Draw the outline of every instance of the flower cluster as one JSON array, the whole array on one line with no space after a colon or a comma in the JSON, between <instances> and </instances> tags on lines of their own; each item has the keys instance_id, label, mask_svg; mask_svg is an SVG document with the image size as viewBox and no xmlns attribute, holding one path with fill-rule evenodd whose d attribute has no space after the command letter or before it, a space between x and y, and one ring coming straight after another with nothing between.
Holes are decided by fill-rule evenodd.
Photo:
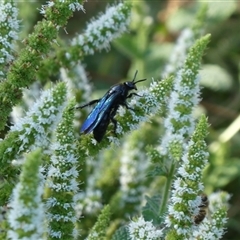
<instances>
[{"instance_id":1,"label":"flower cluster","mask_svg":"<svg viewBox=\"0 0 240 240\"><path fill-rule=\"evenodd\" d=\"M71 97L73 89L81 92L83 101L88 101L92 91L92 87L89 82L88 78L83 65L80 63L76 64L78 65L72 66L72 71L70 72L63 68L60 69L60 76L63 81L67 83L66 84L69 89L68 94L69 92L69 98Z\"/></svg>"},{"instance_id":2,"label":"flower cluster","mask_svg":"<svg viewBox=\"0 0 240 240\"><path fill-rule=\"evenodd\" d=\"M156 227L149 221L145 221L143 217L141 215L141 217L131 222L128 227L129 232L131 240L156 240L160 239L163 235L163 231L161 230L156 229Z\"/></svg>"},{"instance_id":3,"label":"flower cluster","mask_svg":"<svg viewBox=\"0 0 240 240\"><path fill-rule=\"evenodd\" d=\"M77 220L75 209L78 200L79 184L77 180L79 175L78 167L78 159L74 152L76 147L74 143L75 137L74 138L73 119L74 115L73 111L68 111L74 106L73 102L64 110L62 120L57 127L55 143L51 145L50 149L52 152L48 169L47 178L47 186L51 191L50 197L49 195L46 203L47 211L47 215L49 222L49 233L51 237L58 238L71 238L71 236L76 237L77 233L75 229ZM68 228L68 232L62 230L62 225Z\"/></svg>"},{"instance_id":4,"label":"flower cluster","mask_svg":"<svg viewBox=\"0 0 240 240\"><path fill-rule=\"evenodd\" d=\"M5 68L7 62L7 64L14 60L14 57L12 53L13 51L13 41L18 39L19 21L17 18L18 16L18 10L15 5L17 4L13 1L9 1L11 2L2 2L0 5L0 44L1 48L0 55L0 78L4 78L6 70Z\"/></svg>"},{"instance_id":5,"label":"flower cluster","mask_svg":"<svg viewBox=\"0 0 240 240\"><path fill-rule=\"evenodd\" d=\"M78 36L72 40L72 45L79 47L82 49L85 55L93 54L96 50L100 50L109 48L109 45L112 40L118 37L127 30L127 27L130 21L130 8L129 4L125 3L120 3L116 6L113 6L108 8L105 14L88 24L88 26L84 33Z\"/></svg>"},{"instance_id":6,"label":"flower cluster","mask_svg":"<svg viewBox=\"0 0 240 240\"><path fill-rule=\"evenodd\" d=\"M39 149L29 154L28 155L24 163L22 172L20 176L20 181L14 189L12 199L9 205L11 209L8 218L10 226L8 233L8 237L13 240L20 239L42 239L44 232L44 216L45 212L43 203L41 198L43 193L43 187L41 183L41 176L39 167L41 162L41 152Z\"/></svg>"},{"instance_id":7,"label":"flower cluster","mask_svg":"<svg viewBox=\"0 0 240 240\"><path fill-rule=\"evenodd\" d=\"M91 187L87 186L87 188L84 192L80 192L78 195L79 200L75 208L76 212L78 217L80 217L84 214L92 214L98 212L99 208L100 210L102 206L101 202L102 196L102 192L99 190L95 189L91 189Z\"/></svg>"},{"instance_id":8,"label":"flower cluster","mask_svg":"<svg viewBox=\"0 0 240 240\"><path fill-rule=\"evenodd\" d=\"M8 179L15 179L17 175L17 169L12 167L12 171L9 171L8 170L11 164L19 164L20 155L25 152L33 150L39 147L43 149L43 152L48 149L50 142L52 134L61 118L62 111L66 103L66 87L64 83L59 83L56 87L51 90L47 90L43 92L41 97L36 101L27 113L25 117L18 119L17 123L11 127L11 129L4 140L0 142L0 153L1 157L0 166L0 172L5 175L5 171L8 171L8 175ZM14 161L16 159L19 161ZM2 198L4 195L2 193Z\"/></svg>"},{"instance_id":9,"label":"flower cluster","mask_svg":"<svg viewBox=\"0 0 240 240\"><path fill-rule=\"evenodd\" d=\"M167 130L161 141L159 152L163 155L168 155L170 159L176 161L181 157L183 150L183 145L184 139L188 138L193 132L195 123L192 114L193 110L196 106L199 101L199 94L200 90L199 83L198 70L200 66L200 62L202 54L209 40L210 35L206 35L206 36L197 41L193 47L189 51L185 64L183 68L179 70L174 80L174 88L170 96L169 101L167 118L164 121L164 126Z\"/></svg>"},{"instance_id":10,"label":"flower cluster","mask_svg":"<svg viewBox=\"0 0 240 240\"><path fill-rule=\"evenodd\" d=\"M80 11L80 10L84 11L84 8L82 4L81 4L77 1L72 1L72 3L69 3L69 9L74 12L75 11ZM47 1L47 4L46 5L42 5L41 10L40 8L40 13L43 15L47 14L46 13L46 8L48 8L48 9L54 6L55 5L54 1ZM63 3L65 2L65 0L61 0L58 2Z\"/></svg>"},{"instance_id":11,"label":"flower cluster","mask_svg":"<svg viewBox=\"0 0 240 240\"><path fill-rule=\"evenodd\" d=\"M0 117L0 130L4 129L8 116L9 116L13 106L20 102L22 94L22 89L29 87L36 79L36 72L40 70L44 66L42 59L51 52L52 48L52 43L55 43L57 38L60 27L66 26L68 20L73 14L68 5L77 1L54 1L53 7L46 7L45 17L42 21L38 21L33 31L24 42L26 45L19 53L20 56L13 62L9 71L7 75L6 81L0 83L0 92L1 90L0 99L2 109ZM50 75L44 76L48 79L51 74L53 74L53 70ZM50 63L47 67L53 69Z\"/></svg>"},{"instance_id":12,"label":"flower cluster","mask_svg":"<svg viewBox=\"0 0 240 240\"><path fill-rule=\"evenodd\" d=\"M10 146L6 149L4 155L5 153L6 157L10 154L13 158L15 154L21 153L27 149L34 149L38 147L46 148L49 144L49 134L51 134L56 127L57 124L61 118L62 111L64 107L66 99L66 87L64 83L59 83L55 88L51 90L47 90L43 92L40 98L31 108L26 114L26 116L18 120L16 124L12 126L9 135L15 132L18 132L18 137L15 141L19 148L13 148Z\"/></svg>"},{"instance_id":13,"label":"flower cluster","mask_svg":"<svg viewBox=\"0 0 240 240\"><path fill-rule=\"evenodd\" d=\"M186 28L181 32L179 37L178 38L168 62L162 74L163 77L170 76L168 75L175 74L178 70L178 69L182 68L185 62L188 53L190 48L194 43L194 41L200 37L203 33L203 28L205 17L206 17L207 5L202 5L191 25L191 26L192 27Z\"/></svg>"},{"instance_id":14,"label":"flower cluster","mask_svg":"<svg viewBox=\"0 0 240 240\"><path fill-rule=\"evenodd\" d=\"M146 156L144 153L144 141L139 141L140 138L143 138L140 131L133 133L128 137L123 145L122 154L120 161L121 166L120 167L120 183L121 197L123 202L130 207L130 204L136 208L143 199L143 194L147 188L144 185L144 180L146 180L145 175L147 169L149 165L149 161L146 161Z\"/></svg>"},{"instance_id":15,"label":"flower cluster","mask_svg":"<svg viewBox=\"0 0 240 240\"><path fill-rule=\"evenodd\" d=\"M189 28L185 28L181 33L175 45L169 60L169 62L166 66L162 74L163 77L165 77L176 73L177 69L181 68L184 64L189 49L192 45L194 42L194 36L193 31Z\"/></svg>"},{"instance_id":16,"label":"flower cluster","mask_svg":"<svg viewBox=\"0 0 240 240\"><path fill-rule=\"evenodd\" d=\"M197 215L199 210L198 207L201 202L201 197L197 195L203 191L202 172L207 163L208 152L207 151L207 146L204 140L206 136L207 122L205 117L202 117L199 122L193 135L187 146L186 151L182 158L182 163L179 167L177 171L177 176L173 183L173 187L171 199L171 203L168 208L168 216L166 219L166 225L169 227L174 225L174 230L179 239L189 239L192 233L193 220L193 216Z\"/></svg>"},{"instance_id":17,"label":"flower cluster","mask_svg":"<svg viewBox=\"0 0 240 240\"><path fill-rule=\"evenodd\" d=\"M230 198L229 194L225 192L215 192L217 193L213 193L208 196L210 204L208 209L206 210L207 214L203 222L200 224L198 228L194 229L193 234L192 240L196 239L203 240L217 240L222 238L225 232L226 222L227 224L227 216L226 216L228 208L228 202Z\"/></svg>"}]
</instances>

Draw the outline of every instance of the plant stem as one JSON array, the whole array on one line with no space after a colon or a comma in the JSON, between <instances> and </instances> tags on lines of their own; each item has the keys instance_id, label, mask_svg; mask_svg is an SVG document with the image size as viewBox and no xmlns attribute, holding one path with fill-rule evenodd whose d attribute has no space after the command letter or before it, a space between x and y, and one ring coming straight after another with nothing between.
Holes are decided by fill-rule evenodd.
<instances>
[{"instance_id":1,"label":"plant stem","mask_svg":"<svg viewBox=\"0 0 240 240\"><path fill-rule=\"evenodd\" d=\"M164 190L163 195L162 202L161 200L161 205L159 211L159 216L163 216L164 212L165 214L166 209L166 205L168 201L169 197L170 190L174 175L175 171L175 168L176 164L174 163L172 163L170 169L169 173L167 177Z\"/></svg>"}]
</instances>

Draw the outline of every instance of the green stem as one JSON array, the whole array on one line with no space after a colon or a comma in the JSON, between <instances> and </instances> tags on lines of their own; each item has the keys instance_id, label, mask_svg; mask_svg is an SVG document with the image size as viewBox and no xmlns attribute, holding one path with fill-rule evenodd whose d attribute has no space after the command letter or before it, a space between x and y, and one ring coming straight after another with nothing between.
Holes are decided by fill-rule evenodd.
<instances>
[{"instance_id":1,"label":"green stem","mask_svg":"<svg viewBox=\"0 0 240 240\"><path fill-rule=\"evenodd\" d=\"M169 195L173 179L175 171L175 163L171 163L173 164L171 165L169 173L167 177L164 190L160 208L159 212L159 216L163 216L166 211L166 207L169 197Z\"/></svg>"}]
</instances>

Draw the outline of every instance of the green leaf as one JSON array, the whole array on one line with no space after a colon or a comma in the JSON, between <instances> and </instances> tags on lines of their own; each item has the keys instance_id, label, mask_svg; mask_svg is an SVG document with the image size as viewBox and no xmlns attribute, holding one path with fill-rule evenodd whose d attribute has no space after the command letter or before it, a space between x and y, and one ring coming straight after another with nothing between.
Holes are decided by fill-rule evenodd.
<instances>
[{"instance_id":1,"label":"green leaf","mask_svg":"<svg viewBox=\"0 0 240 240\"><path fill-rule=\"evenodd\" d=\"M162 166L154 166L154 169L153 169L149 171L148 170L147 177L165 176L169 175L168 174L168 170L165 165L164 167L162 163Z\"/></svg>"},{"instance_id":2,"label":"green leaf","mask_svg":"<svg viewBox=\"0 0 240 240\"><path fill-rule=\"evenodd\" d=\"M205 87L209 88L216 91L225 91L230 89L233 83L233 80L230 74L224 69L217 65L211 64L205 64L204 66L203 64L202 70L199 71L201 79L201 84Z\"/></svg>"},{"instance_id":3,"label":"green leaf","mask_svg":"<svg viewBox=\"0 0 240 240\"><path fill-rule=\"evenodd\" d=\"M161 45L158 43L153 43L149 44L148 48L143 56L143 58L145 62L146 68L148 73L154 76L159 76L169 57L172 51L173 47L173 45L168 43L165 43Z\"/></svg>"},{"instance_id":4,"label":"green leaf","mask_svg":"<svg viewBox=\"0 0 240 240\"><path fill-rule=\"evenodd\" d=\"M131 238L130 238L127 226L123 226L119 228L114 234L112 238L112 240L124 240L122 239L127 240L131 240Z\"/></svg>"},{"instance_id":5,"label":"green leaf","mask_svg":"<svg viewBox=\"0 0 240 240\"><path fill-rule=\"evenodd\" d=\"M236 10L237 6L237 1L223 1L219 2L218 0L214 0L210 1L206 1L206 3L208 6L208 14L209 18L214 20L217 21L222 21L226 19ZM200 0L199 0L199 1L203 2Z\"/></svg>"},{"instance_id":6,"label":"green leaf","mask_svg":"<svg viewBox=\"0 0 240 240\"><path fill-rule=\"evenodd\" d=\"M225 186L239 176L240 176L240 164L239 159L229 159L229 162L226 163L220 166L215 166L213 170L209 176L207 182L216 188L220 188Z\"/></svg>"},{"instance_id":7,"label":"green leaf","mask_svg":"<svg viewBox=\"0 0 240 240\"><path fill-rule=\"evenodd\" d=\"M169 30L173 32L176 32L184 28L190 24L193 20L193 13L192 13L184 8L180 8L179 10L174 12L174 14L171 14L169 18L168 18L166 23Z\"/></svg>"},{"instance_id":8,"label":"green leaf","mask_svg":"<svg viewBox=\"0 0 240 240\"><path fill-rule=\"evenodd\" d=\"M160 201L161 203L161 197L158 195L156 195L152 197L145 196L147 202L145 206L143 207L142 214L146 222L147 221L153 221L151 222L155 225L159 225L162 221L162 218L158 215L159 211Z\"/></svg>"},{"instance_id":9,"label":"green leaf","mask_svg":"<svg viewBox=\"0 0 240 240\"><path fill-rule=\"evenodd\" d=\"M113 44L119 51L131 59L137 59L141 57L142 56L142 52L138 49L138 47L135 42L135 38L125 35L120 38L116 39Z\"/></svg>"}]
</instances>

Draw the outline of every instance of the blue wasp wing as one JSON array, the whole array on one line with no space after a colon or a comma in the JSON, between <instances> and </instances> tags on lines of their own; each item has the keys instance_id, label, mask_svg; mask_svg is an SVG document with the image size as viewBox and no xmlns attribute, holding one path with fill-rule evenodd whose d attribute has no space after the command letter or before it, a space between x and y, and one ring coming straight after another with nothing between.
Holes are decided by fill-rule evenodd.
<instances>
[{"instance_id":1,"label":"blue wasp wing","mask_svg":"<svg viewBox=\"0 0 240 240\"><path fill-rule=\"evenodd\" d=\"M109 91L97 104L93 109L83 124L80 130L81 133L85 133L86 134L92 132L93 130L99 123L102 119L105 113L111 109L113 102L117 95L112 92L109 96Z\"/></svg>"},{"instance_id":2,"label":"blue wasp wing","mask_svg":"<svg viewBox=\"0 0 240 240\"><path fill-rule=\"evenodd\" d=\"M91 132L95 126L96 125L99 114L104 106L105 100L106 102L106 97L103 97L97 104L90 113L87 118L84 122L80 130L81 134L83 131L85 134Z\"/></svg>"}]
</instances>

